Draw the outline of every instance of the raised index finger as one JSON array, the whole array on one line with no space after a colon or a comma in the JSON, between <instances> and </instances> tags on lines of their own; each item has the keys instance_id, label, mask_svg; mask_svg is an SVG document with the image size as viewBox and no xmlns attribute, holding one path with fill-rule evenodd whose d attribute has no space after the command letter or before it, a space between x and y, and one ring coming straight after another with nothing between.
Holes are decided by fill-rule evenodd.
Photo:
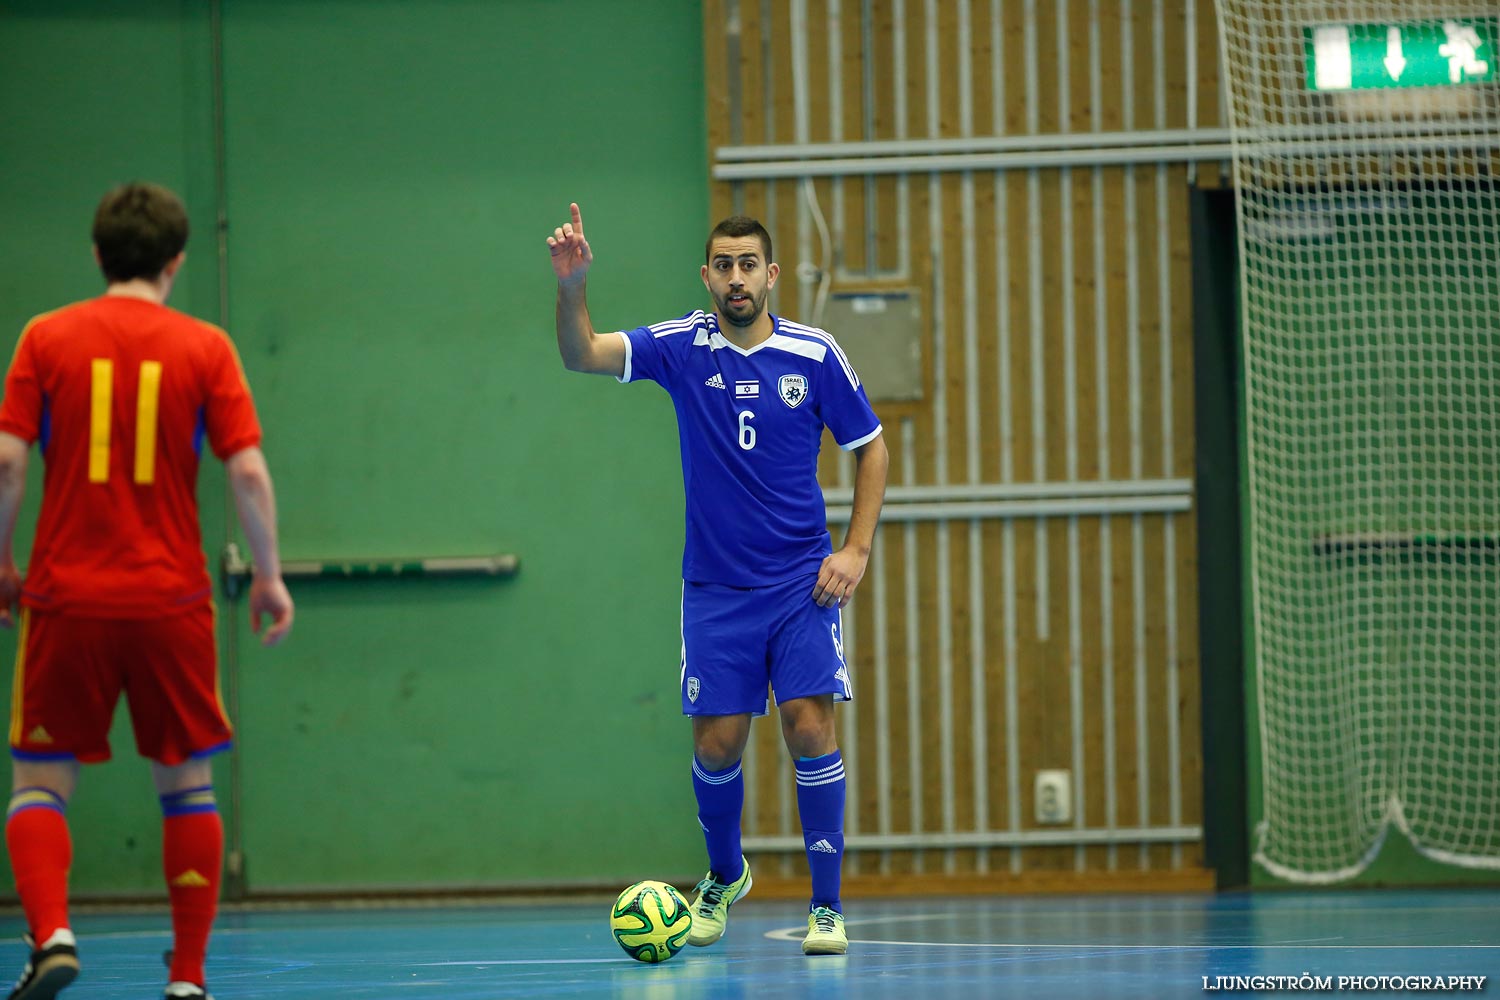
<instances>
[{"instance_id":1,"label":"raised index finger","mask_svg":"<svg viewBox=\"0 0 1500 1000\"><path fill-rule=\"evenodd\" d=\"M581 236L583 233L583 227L580 208L576 203L570 203L571 220L574 231Z\"/></svg>"}]
</instances>

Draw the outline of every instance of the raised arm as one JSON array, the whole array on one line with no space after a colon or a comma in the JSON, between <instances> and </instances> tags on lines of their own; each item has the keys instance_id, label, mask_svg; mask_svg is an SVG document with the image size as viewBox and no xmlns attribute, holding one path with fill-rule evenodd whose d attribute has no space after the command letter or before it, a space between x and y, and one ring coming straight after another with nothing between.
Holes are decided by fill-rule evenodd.
<instances>
[{"instance_id":1,"label":"raised arm","mask_svg":"<svg viewBox=\"0 0 1500 1000\"><path fill-rule=\"evenodd\" d=\"M586 277L593 256L584 235L580 208L574 202L570 207L571 221L556 229L547 242L558 283L556 314L556 332L559 351L566 368L576 372L623 376L626 356L623 338L613 334L601 336L593 329L586 303Z\"/></svg>"}]
</instances>

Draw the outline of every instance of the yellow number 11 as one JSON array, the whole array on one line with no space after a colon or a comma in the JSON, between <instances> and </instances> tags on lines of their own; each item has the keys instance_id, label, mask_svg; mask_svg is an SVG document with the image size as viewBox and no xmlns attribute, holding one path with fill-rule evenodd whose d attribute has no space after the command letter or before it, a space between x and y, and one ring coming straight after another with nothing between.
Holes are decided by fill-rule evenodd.
<instances>
[{"instance_id":1,"label":"yellow number 11","mask_svg":"<svg viewBox=\"0 0 1500 1000\"><path fill-rule=\"evenodd\" d=\"M105 483L109 479L113 374L113 360L95 358L92 363L89 463L89 482ZM161 363L157 361L143 361L140 365L137 400L135 461L133 481L137 484L154 484L155 451L160 389Z\"/></svg>"}]
</instances>

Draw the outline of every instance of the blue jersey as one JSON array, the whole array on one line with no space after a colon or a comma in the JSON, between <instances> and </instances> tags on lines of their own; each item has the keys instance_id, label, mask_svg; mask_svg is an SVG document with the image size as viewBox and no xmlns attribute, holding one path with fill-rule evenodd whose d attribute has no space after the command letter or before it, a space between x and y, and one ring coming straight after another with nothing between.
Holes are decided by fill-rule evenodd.
<instances>
[{"instance_id":1,"label":"blue jersey","mask_svg":"<svg viewBox=\"0 0 1500 1000\"><path fill-rule=\"evenodd\" d=\"M677 413L686 501L686 529L682 576L689 582L760 588L815 573L831 550L823 495L815 473L825 424L842 449L854 449L877 437L882 428L847 357L828 333L772 316L773 334L765 341L746 352L722 337L716 315L695 311L681 318L622 333L627 351L621 382L649 379L661 384L671 396Z\"/></svg>"}]
</instances>

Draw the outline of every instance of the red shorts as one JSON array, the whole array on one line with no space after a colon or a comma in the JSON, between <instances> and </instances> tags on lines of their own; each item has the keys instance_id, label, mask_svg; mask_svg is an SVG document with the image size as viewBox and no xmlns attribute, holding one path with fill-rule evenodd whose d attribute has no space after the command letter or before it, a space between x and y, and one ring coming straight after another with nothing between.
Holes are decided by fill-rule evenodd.
<instances>
[{"instance_id":1,"label":"red shorts","mask_svg":"<svg viewBox=\"0 0 1500 1000\"><path fill-rule=\"evenodd\" d=\"M169 767L228 748L233 737L218 686L214 606L209 603L171 617L147 619L108 619L65 616L30 608L22 608L11 710L10 745L14 756L22 760L75 759L86 763L110 760L109 731L121 690L127 696L138 752Z\"/></svg>"}]
</instances>

